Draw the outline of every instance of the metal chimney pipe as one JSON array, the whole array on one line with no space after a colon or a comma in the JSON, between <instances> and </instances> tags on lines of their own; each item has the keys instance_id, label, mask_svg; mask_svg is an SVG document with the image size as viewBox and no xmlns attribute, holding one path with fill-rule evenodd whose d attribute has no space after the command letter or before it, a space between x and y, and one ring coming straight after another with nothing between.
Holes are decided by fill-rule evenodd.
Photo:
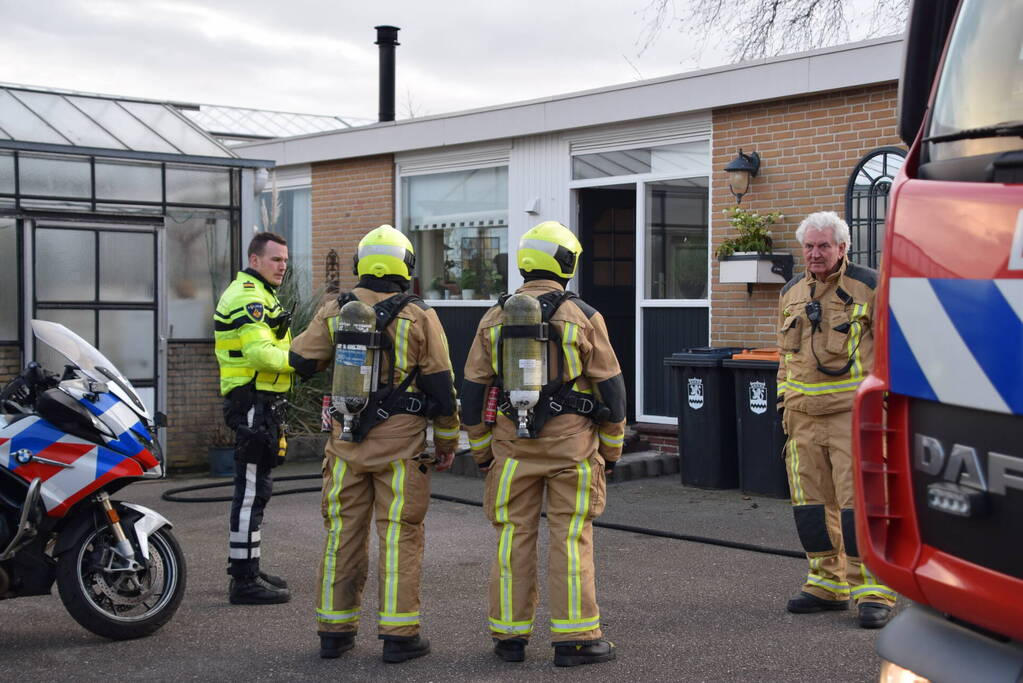
<instances>
[{"instance_id":1,"label":"metal chimney pipe","mask_svg":"<svg viewBox=\"0 0 1023 683\"><path fill-rule=\"evenodd\" d=\"M375 44L379 46L379 122L395 121L395 48L398 44L397 35L400 27L382 25L376 26L377 38Z\"/></svg>"}]
</instances>

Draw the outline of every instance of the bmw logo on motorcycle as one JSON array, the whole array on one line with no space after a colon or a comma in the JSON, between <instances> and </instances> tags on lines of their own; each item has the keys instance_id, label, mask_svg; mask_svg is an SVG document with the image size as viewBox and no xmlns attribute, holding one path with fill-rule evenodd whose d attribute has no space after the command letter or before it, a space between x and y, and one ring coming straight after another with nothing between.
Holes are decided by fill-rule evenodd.
<instances>
[{"instance_id":1,"label":"bmw logo on motorcycle","mask_svg":"<svg viewBox=\"0 0 1023 683\"><path fill-rule=\"evenodd\" d=\"M31 450L22 448L16 451L14 457L17 462L22 465L29 463L33 459L33 454Z\"/></svg>"}]
</instances>

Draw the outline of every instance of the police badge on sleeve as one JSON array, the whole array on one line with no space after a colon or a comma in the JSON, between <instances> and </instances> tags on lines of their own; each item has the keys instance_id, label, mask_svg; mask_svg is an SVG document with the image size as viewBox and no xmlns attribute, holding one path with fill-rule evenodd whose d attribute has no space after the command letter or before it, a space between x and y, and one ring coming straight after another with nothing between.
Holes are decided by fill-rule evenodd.
<instances>
[{"instance_id":1,"label":"police badge on sleeve","mask_svg":"<svg viewBox=\"0 0 1023 683\"><path fill-rule=\"evenodd\" d=\"M262 321L264 316L264 307L262 303L254 302L246 305L245 308L248 315L253 321L258 322Z\"/></svg>"},{"instance_id":2,"label":"police badge on sleeve","mask_svg":"<svg viewBox=\"0 0 1023 683\"><path fill-rule=\"evenodd\" d=\"M750 410L756 414L762 414L766 412L767 408L767 387L766 382L760 381L750 381L748 387Z\"/></svg>"},{"instance_id":3,"label":"police badge on sleeve","mask_svg":"<svg viewBox=\"0 0 1023 683\"><path fill-rule=\"evenodd\" d=\"M702 378L690 378L688 381L688 403L691 408L698 411L704 404L704 390Z\"/></svg>"}]
</instances>

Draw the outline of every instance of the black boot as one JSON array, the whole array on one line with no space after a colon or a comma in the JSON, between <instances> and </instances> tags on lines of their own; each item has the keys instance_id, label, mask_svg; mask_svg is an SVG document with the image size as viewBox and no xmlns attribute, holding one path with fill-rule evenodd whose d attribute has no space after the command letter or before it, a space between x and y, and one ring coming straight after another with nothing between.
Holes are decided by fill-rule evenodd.
<instances>
[{"instance_id":1,"label":"black boot","mask_svg":"<svg viewBox=\"0 0 1023 683\"><path fill-rule=\"evenodd\" d=\"M337 658L344 652L353 648L355 643L355 634L351 632L339 633L319 632L320 644L319 656L326 659Z\"/></svg>"},{"instance_id":2,"label":"black boot","mask_svg":"<svg viewBox=\"0 0 1023 683\"><path fill-rule=\"evenodd\" d=\"M398 663L423 656L430 652L430 642L425 638L417 635L410 638L397 640L388 638L384 640L382 658L385 663Z\"/></svg>"},{"instance_id":3,"label":"black boot","mask_svg":"<svg viewBox=\"0 0 1023 683\"><path fill-rule=\"evenodd\" d=\"M892 608L886 604L874 602L862 602L858 604L858 615L857 619L860 627L870 629L876 629L884 627L891 618Z\"/></svg>"},{"instance_id":4,"label":"black boot","mask_svg":"<svg viewBox=\"0 0 1023 683\"><path fill-rule=\"evenodd\" d=\"M556 666L566 667L610 661L615 659L615 646L611 642L604 640L597 640L593 641L583 641L564 643L557 643L554 647L555 651L554 662Z\"/></svg>"},{"instance_id":5,"label":"black boot","mask_svg":"<svg viewBox=\"0 0 1023 683\"><path fill-rule=\"evenodd\" d=\"M845 610L849 608L849 600L826 600L815 596L806 592L801 592L787 602L787 611L800 614L834 610Z\"/></svg>"},{"instance_id":6,"label":"black boot","mask_svg":"<svg viewBox=\"0 0 1023 683\"><path fill-rule=\"evenodd\" d=\"M231 580L229 588L229 599L231 604L246 604L251 605L287 603L290 599L290 592L286 589L278 588L260 580L258 577L236 577Z\"/></svg>"},{"instance_id":7,"label":"black boot","mask_svg":"<svg viewBox=\"0 0 1023 683\"><path fill-rule=\"evenodd\" d=\"M289 587L286 580L278 576L259 571L258 576L262 581L278 589L286 589Z\"/></svg>"},{"instance_id":8,"label":"black boot","mask_svg":"<svg viewBox=\"0 0 1023 683\"><path fill-rule=\"evenodd\" d=\"M521 638L514 638L501 640L494 638L494 653L506 662L523 662L525 658L525 648L527 641Z\"/></svg>"}]
</instances>

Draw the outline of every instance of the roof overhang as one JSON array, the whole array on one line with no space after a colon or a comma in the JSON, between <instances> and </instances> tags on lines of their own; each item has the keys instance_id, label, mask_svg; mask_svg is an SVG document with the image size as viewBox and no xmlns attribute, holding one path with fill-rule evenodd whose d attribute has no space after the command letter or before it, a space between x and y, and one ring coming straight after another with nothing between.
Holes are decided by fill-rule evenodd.
<instances>
[{"instance_id":1,"label":"roof overhang","mask_svg":"<svg viewBox=\"0 0 1023 683\"><path fill-rule=\"evenodd\" d=\"M691 72L671 76L482 109L459 112L235 146L234 150L272 159L279 165L292 165L474 143L716 109L738 105L897 81L901 68L903 41L901 35L802 53Z\"/></svg>"},{"instance_id":2,"label":"roof overhang","mask_svg":"<svg viewBox=\"0 0 1023 683\"><path fill-rule=\"evenodd\" d=\"M46 143L15 141L0 139L0 150L8 150L121 159L201 165L238 168L273 168L276 162L272 160L262 160L232 157L221 157L110 149Z\"/></svg>"}]
</instances>

